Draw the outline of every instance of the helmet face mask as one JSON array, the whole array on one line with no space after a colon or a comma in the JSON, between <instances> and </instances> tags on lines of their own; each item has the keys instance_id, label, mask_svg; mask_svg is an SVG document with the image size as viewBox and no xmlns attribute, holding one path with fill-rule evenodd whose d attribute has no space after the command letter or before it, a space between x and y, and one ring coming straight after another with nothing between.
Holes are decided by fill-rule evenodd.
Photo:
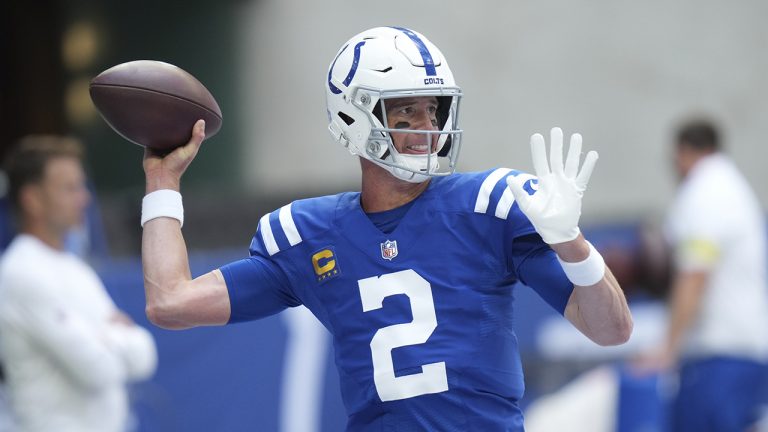
<instances>
[{"instance_id":1,"label":"helmet face mask","mask_svg":"<svg viewBox=\"0 0 768 432\"><path fill-rule=\"evenodd\" d=\"M382 167L399 179L411 182L422 182L433 176L447 175L454 172L461 144L461 131L458 127L458 111L462 94L439 50L421 35L406 29L396 28L375 28L353 37L339 52L329 68L326 91L330 134L353 154L367 159ZM422 98L432 97L437 99L437 128L430 130L388 127L386 102L398 98ZM433 143L430 150L422 154L400 153L394 142L409 134L423 135L425 142ZM420 139L411 135L410 141Z\"/></svg>"}]
</instances>

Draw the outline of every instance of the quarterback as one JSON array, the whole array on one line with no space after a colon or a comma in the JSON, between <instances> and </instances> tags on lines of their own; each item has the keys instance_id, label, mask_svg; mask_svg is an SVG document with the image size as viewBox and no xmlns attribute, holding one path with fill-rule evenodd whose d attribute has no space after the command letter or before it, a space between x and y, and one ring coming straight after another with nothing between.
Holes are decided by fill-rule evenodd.
<instances>
[{"instance_id":1,"label":"quarterback","mask_svg":"<svg viewBox=\"0 0 768 432\"><path fill-rule=\"evenodd\" d=\"M458 124L461 92L441 51L420 33L400 27L380 27L362 32L345 43L332 60L325 81L330 135L361 161L361 191L296 201L263 216L250 245L250 256L191 280L181 226L184 218L179 187L181 176L196 155L204 134L204 121L195 124L190 142L165 156L148 151L144 160L147 188L142 210L144 274L148 317L159 326L176 329L205 325L221 325L262 318L301 304L312 311L332 335L350 431L523 431L523 417L518 404L524 389L522 368L513 327L515 286L519 282L528 285L587 336L602 346L624 343L633 329L624 294L597 251L585 240L578 227L582 198L598 156L591 151L580 165L581 136L574 133L563 161L563 132L557 128L551 130L549 159L543 135L536 134L530 139L536 176L512 169L498 168L476 173L454 173L463 139Z\"/></svg>"}]
</instances>

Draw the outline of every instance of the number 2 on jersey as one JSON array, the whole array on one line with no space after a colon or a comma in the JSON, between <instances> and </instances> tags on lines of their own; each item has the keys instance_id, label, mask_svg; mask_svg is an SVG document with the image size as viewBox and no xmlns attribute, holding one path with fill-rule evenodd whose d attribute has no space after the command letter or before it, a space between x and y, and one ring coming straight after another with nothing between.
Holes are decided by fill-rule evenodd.
<instances>
[{"instance_id":1,"label":"number 2 on jersey","mask_svg":"<svg viewBox=\"0 0 768 432\"><path fill-rule=\"evenodd\" d=\"M413 319L410 323L396 324L379 329L370 341L375 385L381 401L390 401L410 398L421 395L448 391L448 386L445 362L439 362L422 365L422 372L403 376L395 376L394 367L391 353L394 348L425 343L437 327L437 323L431 287L428 281L411 269L364 279L358 281L359 288L364 312L380 309L385 298L393 295L404 294L409 298Z\"/></svg>"}]
</instances>

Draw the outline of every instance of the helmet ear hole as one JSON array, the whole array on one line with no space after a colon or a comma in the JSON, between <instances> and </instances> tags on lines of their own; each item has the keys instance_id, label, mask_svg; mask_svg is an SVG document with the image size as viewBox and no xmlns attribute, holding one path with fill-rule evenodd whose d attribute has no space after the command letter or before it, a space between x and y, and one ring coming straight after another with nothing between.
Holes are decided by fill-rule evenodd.
<instances>
[{"instance_id":1,"label":"helmet ear hole","mask_svg":"<svg viewBox=\"0 0 768 432\"><path fill-rule=\"evenodd\" d=\"M438 106L436 115L438 122L438 128L443 131L450 116L450 111L452 102L452 98L448 96L438 96ZM445 137L445 141L438 152L438 157L447 157L450 153L452 141L451 142L452 137L450 134Z\"/></svg>"},{"instance_id":2,"label":"helmet ear hole","mask_svg":"<svg viewBox=\"0 0 768 432\"><path fill-rule=\"evenodd\" d=\"M379 121L380 123L386 127L386 125L384 125L384 122L382 112L382 103L376 103L372 113Z\"/></svg>"},{"instance_id":3,"label":"helmet ear hole","mask_svg":"<svg viewBox=\"0 0 768 432\"><path fill-rule=\"evenodd\" d=\"M348 126L353 124L355 121L352 117L343 112L339 111L337 114Z\"/></svg>"},{"instance_id":4,"label":"helmet ear hole","mask_svg":"<svg viewBox=\"0 0 768 432\"><path fill-rule=\"evenodd\" d=\"M449 117L452 100L452 97L448 96L438 96L438 106L436 115L438 122L438 127L442 130L445 126L445 124Z\"/></svg>"},{"instance_id":5,"label":"helmet ear hole","mask_svg":"<svg viewBox=\"0 0 768 432\"><path fill-rule=\"evenodd\" d=\"M446 140L444 144L438 153L439 158L440 157L445 157L449 155L451 147L451 137L450 135L446 137Z\"/></svg>"}]
</instances>

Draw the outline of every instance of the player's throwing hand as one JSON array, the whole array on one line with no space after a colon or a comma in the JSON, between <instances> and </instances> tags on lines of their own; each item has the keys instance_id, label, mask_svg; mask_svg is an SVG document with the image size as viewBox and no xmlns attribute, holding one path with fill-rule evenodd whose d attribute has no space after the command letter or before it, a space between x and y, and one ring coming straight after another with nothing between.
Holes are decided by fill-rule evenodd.
<instances>
[{"instance_id":1,"label":"player's throwing hand","mask_svg":"<svg viewBox=\"0 0 768 432\"><path fill-rule=\"evenodd\" d=\"M535 172L538 178L538 187L532 184L533 189L539 189L531 195L523 188L528 179L523 176L510 176L507 180L508 186L514 195L522 212L526 215L545 242L549 244L563 243L575 239L579 234L578 222L581 214L581 200L598 157L597 151L589 151L579 172L579 164L583 138L577 132L571 136L568 154L563 164L563 131L557 127L551 130L551 145L549 162L547 158L545 140L541 134L534 134L531 138L531 148Z\"/></svg>"},{"instance_id":2,"label":"player's throwing hand","mask_svg":"<svg viewBox=\"0 0 768 432\"><path fill-rule=\"evenodd\" d=\"M143 164L144 169L147 180L147 193L160 189L170 189L178 191L181 177L197 154L205 137L205 121L199 119L195 124L191 132L191 136L188 143L174 149L169 153L165 154L160 151L154 150L148 147L145 150Z\"/></svg>"}]
</instances>

